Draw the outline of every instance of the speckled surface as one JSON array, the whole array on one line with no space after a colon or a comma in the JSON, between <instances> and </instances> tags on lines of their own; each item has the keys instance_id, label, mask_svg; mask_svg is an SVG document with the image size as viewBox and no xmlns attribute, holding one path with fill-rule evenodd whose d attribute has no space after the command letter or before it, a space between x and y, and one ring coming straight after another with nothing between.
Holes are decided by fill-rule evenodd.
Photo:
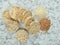
<instances>
[{"instance_id":1,"label":"speckled surface","mask_svg":"<svg viewBox=\"0 0 60 45\"><path fill-rule=\"evenodd\" d=\"M60 45L60 0L0 0L0 45ZM34 9L38 6L44 6L48 12L48 17L50 18L51 22L51 26L48 32L48 33L43 32L41 31L37 34L35 36L29 35L29 40L28 38L27 42L23 43L18 42L15 38L15 33L9 32L8 32L2 19L2 13L5 9L9 9L11 6L15 6L13 5L17 5L28 9L32 11L32 13Z\"/></svg>"}]
</instances>

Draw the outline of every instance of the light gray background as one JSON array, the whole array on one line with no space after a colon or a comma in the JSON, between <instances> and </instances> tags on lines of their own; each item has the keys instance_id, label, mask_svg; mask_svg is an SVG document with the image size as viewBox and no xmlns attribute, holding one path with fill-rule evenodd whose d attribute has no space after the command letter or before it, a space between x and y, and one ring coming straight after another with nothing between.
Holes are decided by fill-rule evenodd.
<instances>
[{"instance_id":1,"label":"light gray background","mask_svg":"<svg viewBox=\"0 0 60 45\"><path fill-rule=\"evenodd\" d=\"M0 0L0 45L60 45L60 0ZM11 7L15 5L19 5L17 6L23 7L32 11L33 12L36 7L40 6L44 6L48 12L48 16L51 21L51 26L48 32L48 33L43 32L41 31L37 34L35 36L31 35L29 35L29 40L28 38L27 42L23 43L18 42L15 38L15 33L8 32L3 21L2 20L2 14L5 9L9 9Z\"/></svg>"}]
</instances>

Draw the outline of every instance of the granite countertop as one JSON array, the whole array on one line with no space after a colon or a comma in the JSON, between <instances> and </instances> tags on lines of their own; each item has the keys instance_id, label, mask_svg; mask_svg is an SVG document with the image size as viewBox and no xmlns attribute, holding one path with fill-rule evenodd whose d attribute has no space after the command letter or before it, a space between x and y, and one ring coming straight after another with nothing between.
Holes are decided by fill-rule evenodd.
<instances>
[{"instance_id":1,"label":"granite countertop","mask_svg":"<svg viewBox=\"0 0 60 45\"><path fill-rule=\"evenodd\" d=\"M60 45L60 0L0 0L0 45ZM18 42L15 38L15 33L9 32L8 32L2 19L2 14L4 10L10 8L12 6L14 6L17 5L28 9L32 11L32 13L34 9L39 6L44 6L48 12L48 16L51 21L51 26L48 32L48 33L43 32L41 31L37 34L33 36L31 35L29 35L29 40L28 38L27 42L23 43Z\"/></svg>"}]
</instances>

